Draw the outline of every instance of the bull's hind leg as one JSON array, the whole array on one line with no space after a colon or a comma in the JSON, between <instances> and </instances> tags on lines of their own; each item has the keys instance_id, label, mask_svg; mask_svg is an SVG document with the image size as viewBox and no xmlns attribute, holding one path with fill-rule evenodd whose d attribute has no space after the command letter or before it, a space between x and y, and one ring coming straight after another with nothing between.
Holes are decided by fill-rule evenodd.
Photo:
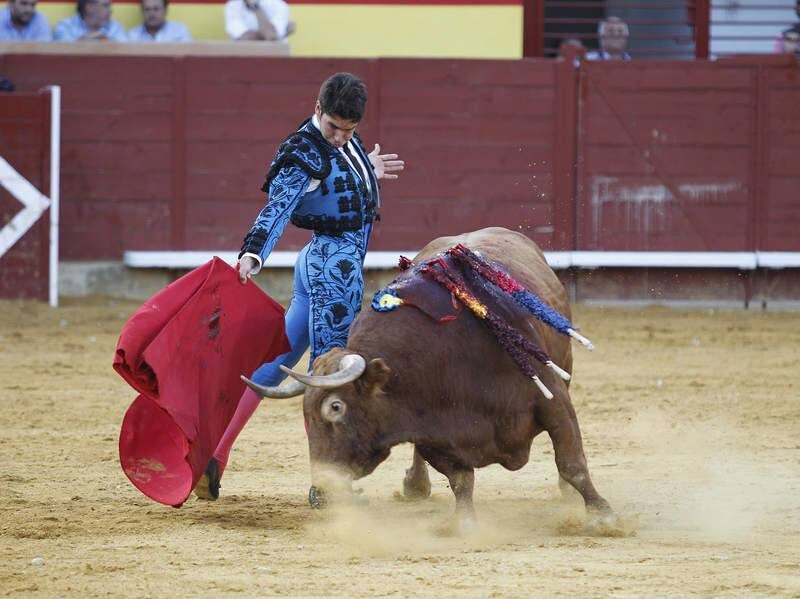
<instances>
[{"instance_id":1,"label":"bull's hind leg","mask_svg":"<svg viewBox=\"0 0 800 599\"><path fill-rule=\"evenodd\" d=\"M577 492L573 486L568 482L559 474L558 481L559 490L560 490L562 498L567 499L576 497Z\"/></svg>"},{"instance_id":2,"label":"bull's hind leg","mask_svg":"<svg viewBox=\"0 0 800 599\"><path fill-rule=\"evenodd\" d=\"M403 493L406 498L415 500L428 498L431 493L431 484L426 463L415 446L412 465L406 472L403 482Z\"/></svg>"},{"instance_id":3,"label":"bull's hind leg","mask_svg":"<svg viewBox=\"0 0 800 599\"><path fill-rule=\"evenodd\" d=\"M554 448L556 464L561 478L577 490L583 498L588 511L613 517L613 512L607 501L597 492L591 480L582 444L582 437L575 412L565 388L561 385L562 389L555 392L555 397L551 400L545 400L537 404L536 418L549 434Z\"/></svg>"}]
</instances>

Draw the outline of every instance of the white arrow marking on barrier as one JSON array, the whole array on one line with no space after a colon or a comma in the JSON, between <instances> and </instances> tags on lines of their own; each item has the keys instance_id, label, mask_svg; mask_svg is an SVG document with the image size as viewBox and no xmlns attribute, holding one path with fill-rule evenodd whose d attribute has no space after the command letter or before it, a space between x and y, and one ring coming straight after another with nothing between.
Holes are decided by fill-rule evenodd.
<instances>
[{"instance_id":1,"label":"white arrow marking on barrier","mask_svg":"<svg viewBox=\"0 0 800 599\"><path fill-rule=\"evenodd\" d=\"M0 230L0 258L31 228L50 205L50 199L43 194L25 178L21 175L4 159L0 156L0 186L2 186L25 207L18 213Z\"/></svg>"}]
</instances>

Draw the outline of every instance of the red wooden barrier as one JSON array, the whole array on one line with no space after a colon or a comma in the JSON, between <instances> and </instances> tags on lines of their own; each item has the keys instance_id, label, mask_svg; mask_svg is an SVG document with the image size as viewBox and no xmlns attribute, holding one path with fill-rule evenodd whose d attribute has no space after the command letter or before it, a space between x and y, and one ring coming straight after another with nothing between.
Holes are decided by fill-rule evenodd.
<instances>
[{"instance_id":1,"label":"red wooden barrier","mask_svg":"<svg viewBox=\"0 0 800 599\"><path fill-rule=\"evenodd\" d=\"M420 247L432 237L492 224L521 230L546 247L568 247L569 235L554 243L553 215L569 231L573 157L558 144L574 132L574 119L558 115L574 112L574 102L557 83L557 74L565 65L554 61L352 60L185 57L153 57L0 55L0 68L24 90L50 83L62 85L62 257L66 260L120 259L123 250L198 249L235 250L266 199L259 189L279 141L312 112L320 81L335 70L350 70L362 76L369 86L370 101L362 132L365 141L402 154L409 166L399 181L385 184L384 219L375 231L373 249L393 250ZM307 233L289 228L278 249L297 249L307 240Z\"/></svg>"},{"instance_id":2,"label":"red wooden barrier","mask_svg":"<svg viewBox=\"0 0 800 599\"><path fill-rule=\"evenodd\" d=\"M800 175L795 163L800 141L796 132L800 118L796 109L800 96L800 74L795 62L771 66L728 61L717 63L634 62L628 63L592 62L582 65L578 205L578 248L588 250L740 250L799 250L800 240L794 229L800 222L796 199Z\"/></svg>"},{"instance_id":3,"label":"red wooden barrier","mask_svg":"<svg viewBox=\"0 0 800 599\"><path fill-rule=\"evenodd\" d=\"M49 191L50 109L50 93L24 93L20 94L0 94L0 155L15 170L46 195ZM0 259L0 298L13 299L22 298L48 300L49 231L48 210ZM0 184L0 230L24 207Z\"/></svg>"},{"instance_id":4,"label":"red wooden barrier","mask_svg":"<svg viewBox=\"0 0 800 599\"><path fill-rule=\"evenodd\" d=\"M123 250L235 250L265 199L259 189L279 139L310 114L320 81L334 70L352 70L367 80L371 98L362 132L366 143L381 142L384 149L401 152L409 166L399 181L386 183L384 217L375 234L373 250L398 250L418 247L433 237L497 224L523 231L547 249L648 250L799 250L796 196L800 84L797 63L703 62L583 63L579 82L571 61L534 60L506 61L388 59L358 60L263 58L0 55L0 70L27 91L52 83L62 85L62 255L65 260L120 259ZM306 232L290 229L278 248L297 249L307 237Z\"/></svg>"},{"instance_id":5,"label":"red wooden barrier","mask_svg":"<svg viewBox=\"0 0 800 599\"><path fill-rule=\"evenodd\" d=\"M757 132L756 163L758 177L757 198L761 200L756 207L757 220L755 233L759 249L766 251L800 251L800 160L800 69L796 64L787 66L757 66L759 108Z\"/></svg>"}]
</instances>

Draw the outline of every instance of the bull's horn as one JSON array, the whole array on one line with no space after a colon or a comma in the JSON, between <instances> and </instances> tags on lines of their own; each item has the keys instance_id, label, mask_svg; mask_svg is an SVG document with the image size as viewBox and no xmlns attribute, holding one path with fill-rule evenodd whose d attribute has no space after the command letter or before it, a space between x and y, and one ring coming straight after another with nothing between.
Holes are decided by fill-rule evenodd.
<instances>
[{"instance_id":1,"label":"bull's horn","mask_svg":"<svg viewBox=\"0 0 800 599\"><path fill-rule=\"evenodd\" d=\"M305 389L305 385L297 380L290 380L287 385L273 386L262 386L241 375L240 378L245 384L262 398L270 398L281 399L294 397L303 394Z\"/></svg>"},{"instance_id":2,"label":"bull's horn","mask_svg":"<svg viewBox=\"0 0 800 599\"><path fill-rule=\"evenodd\" d=\"M328 375L309 375L296 372L282 365L279 367L287 374L303 384L313 387L330 389L340 387L359 378L366 368L366 361L361 355L355 354L348 354L340 360L338 372Z\"/></svg>"}]
</instances>

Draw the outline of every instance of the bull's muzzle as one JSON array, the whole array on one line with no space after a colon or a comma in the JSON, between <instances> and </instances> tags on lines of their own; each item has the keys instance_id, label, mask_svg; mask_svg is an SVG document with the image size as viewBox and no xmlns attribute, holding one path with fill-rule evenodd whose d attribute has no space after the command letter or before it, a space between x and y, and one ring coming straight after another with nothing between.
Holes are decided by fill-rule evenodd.
<instances>
[{"instance_id":1,"label":"bull's muzzle","mask_svg":"<svg viewBox=\"0 0 800 599\"><path fill-rule=\"evenodd\" d=\"M327 505L327 501L324 492L317 487L312 484L309 489L308 498L309 504L312 509L322 509Z\"/></svg>"}]
</instances>

